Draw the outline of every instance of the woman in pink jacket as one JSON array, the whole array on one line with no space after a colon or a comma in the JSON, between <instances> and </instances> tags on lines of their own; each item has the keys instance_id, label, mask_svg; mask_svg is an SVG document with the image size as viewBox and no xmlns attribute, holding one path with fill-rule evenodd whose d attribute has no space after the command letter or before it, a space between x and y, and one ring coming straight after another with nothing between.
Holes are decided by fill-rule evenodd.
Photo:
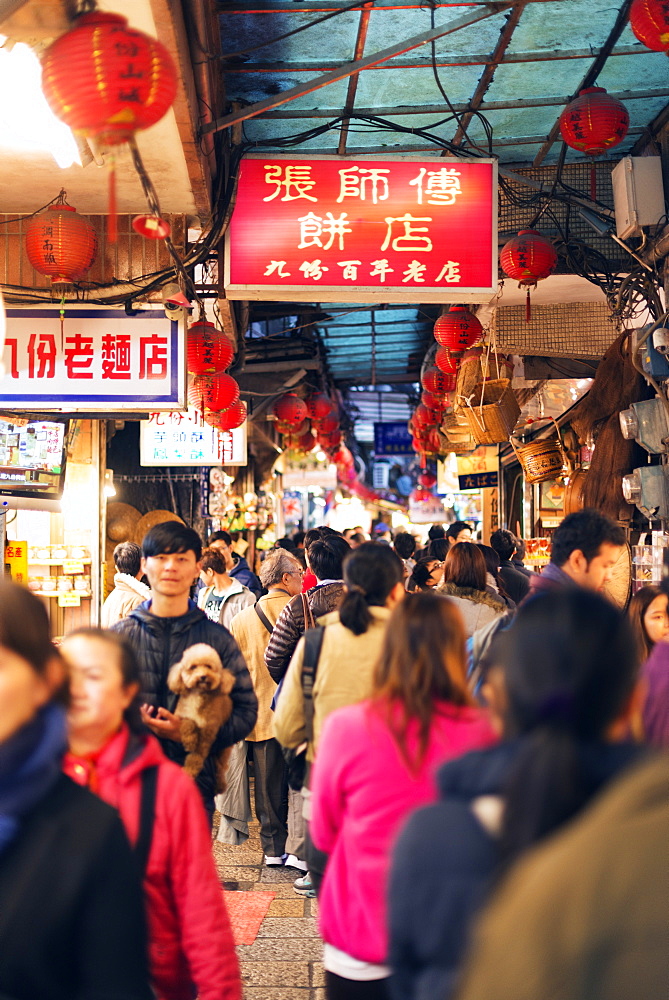
<instances>
[{"instance_id":1,"label":"woman in pink jacket","mask_svg":"<svg viewBox=\"0 0 669 1000\"><path fill-rule=\"evenodd\" d=\"M112 632L87 628L69 635L60 647L70 671L71 701L68 717L70 749L62 767L70 777L118 809L142 872L148 925L150 975L157 1000L191 1000L197 994L201 1000L241 1000L240 976L231 929L212 857L210 832L198 789L184 771L164 756L156 739L143 730L136 701L140 684L135 656L123 638Z\"/></svg>"},{"instance_id":2,"label":"woman in pink jacket","mask_svg":"<svg viewBox=\"0 0 669 1000\"><path fill-rule=\"evenodd\" d=\"M386 894L392 845L410 811L436 799L435 773L442 763L467 751L489 745L496 739L486 714L472 703L466 687L465 635L461 617L453 603L431 593L409 594L392 613L375 675L373 696L368 700L333 712L326 721L312 775L312 837L317 847L330 855L319 899L320 928L325 944L324 959L328 1000L386 1000L386 980L391 971L387 966Z\"/></svg>"}]
</instances>

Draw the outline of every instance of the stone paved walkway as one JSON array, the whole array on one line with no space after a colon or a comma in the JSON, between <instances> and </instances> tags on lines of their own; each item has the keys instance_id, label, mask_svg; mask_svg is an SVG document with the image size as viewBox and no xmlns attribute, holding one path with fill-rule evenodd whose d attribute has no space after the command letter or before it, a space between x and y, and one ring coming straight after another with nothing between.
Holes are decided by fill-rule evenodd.
<instances>
[{"instance_id":1,"label":"stone paved walkway","mask_svg":"<svg viewBox=\"0 0 669 1000\"><path fill-rule=\"evenodd\" d=\"M235 847L214 842L214 856L221 881L226 889L244 892L273 890L276 894L253 945L240 945L237 950L241 966L245 1000L325 1000L322 960L322 946L316 926L317 901L298 896L293 889L293 881L301 874L293 869L267 868L263 865L263 854L258 833L258 826L255 821L251 824L249 840L242 846Z\"/></svg>"}]
</instances>

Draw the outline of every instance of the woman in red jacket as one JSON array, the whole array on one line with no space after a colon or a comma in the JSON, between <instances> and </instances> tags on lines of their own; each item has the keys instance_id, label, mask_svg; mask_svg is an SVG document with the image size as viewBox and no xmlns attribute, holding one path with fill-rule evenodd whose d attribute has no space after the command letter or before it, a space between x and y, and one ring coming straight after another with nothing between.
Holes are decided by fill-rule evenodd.
<instances>
[{"instance_id":1,"label":"woman in red jacket","mask_svg":"<svg viewBox=\"0 0 669 1000\"><path fill-rule=\"evenodd\" d=\"M69 747L63 766L67 774L117 808L142 869L149 937L149 961L153 987L159 1000L191 1000L198 993L200 1000L241 1000L240 976L231 929L211 852L210 832L198 791L189 777L163 754L156 739L142 729L136 699L139 689L137 664L132 650L117 633L88 628L71 634L63 642L60 649L70 669L71 705L68 713Z\"/></svg>"}]
</instances>

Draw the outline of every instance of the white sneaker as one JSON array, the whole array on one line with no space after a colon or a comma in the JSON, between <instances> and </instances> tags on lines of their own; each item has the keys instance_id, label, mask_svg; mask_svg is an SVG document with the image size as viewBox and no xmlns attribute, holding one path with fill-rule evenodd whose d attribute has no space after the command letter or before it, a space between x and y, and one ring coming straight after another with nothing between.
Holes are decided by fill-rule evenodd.
<instances>
[{"instance_id":1,"label":"white sneaker","mask_svg":"<svg viewBox=\"0 0 669 1000\"><path fill-rule=\"evenodd\" d=\"M284 865L284 856L275 857L264 855L264 865L268 867L280 867Z\"/></svg>"},{"instance_id":2,"label":"white sneaker","mask_svg":"<svg viewBox=\"0 0 669 1000\"><path fill-rule=\"evenodd\" d=\"M294 854L289 854L286 858L285 862L285 866L293 868L305 873L308 871L307 863L297 858Z\"/></svg>"}]
</instances>

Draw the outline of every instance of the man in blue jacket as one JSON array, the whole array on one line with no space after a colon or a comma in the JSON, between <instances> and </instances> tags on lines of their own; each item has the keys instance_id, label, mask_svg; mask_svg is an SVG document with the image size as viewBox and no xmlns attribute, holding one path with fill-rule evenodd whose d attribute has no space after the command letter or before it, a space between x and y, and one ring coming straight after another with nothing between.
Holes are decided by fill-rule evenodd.
<instances>
[{"instance_id":1,"label":"man in blue jacket","mask_svg":"<svg viewBox=\"0 0 669 1000\"><path fill-rule=\"evenodd\" d=\"M227 531L217 531L212 534L209 540L209 547L218 549L222 553L226 563L228 574L253 592L257 599L262 594L264 589L258 577L250 568L245 558L234 552L232 548L232 537Z\"/></svg>"},{"instance_id":2,"label":"man in blue jacket","mask_svg":"<svg viewBox=\"0 0 669 1000\"><path fill-rule=\"evenodd\" d=\"M256 724L257 700L245 661L235 641L226 628L212 621L189 599L190 588L200 569L201 541L196 532L179 522L174 521L158 524L148 532L142 543L142 569L151 586L151 597L115 626L114 630L125 636L133 647L139 662L141 682L142 718L148 729L158 737L167 756L182 766L186 753L179 737L179 720L175 713L179 697L167 688L167 677L170 667L181 659L185 649L197 643L207 643L216 649L224 666L236 676L231 694L233 712L220 730L197 781L207 811L213 817L215 786L215 758L222 749L244 739Z\"/></svg>"}]
</instances>

